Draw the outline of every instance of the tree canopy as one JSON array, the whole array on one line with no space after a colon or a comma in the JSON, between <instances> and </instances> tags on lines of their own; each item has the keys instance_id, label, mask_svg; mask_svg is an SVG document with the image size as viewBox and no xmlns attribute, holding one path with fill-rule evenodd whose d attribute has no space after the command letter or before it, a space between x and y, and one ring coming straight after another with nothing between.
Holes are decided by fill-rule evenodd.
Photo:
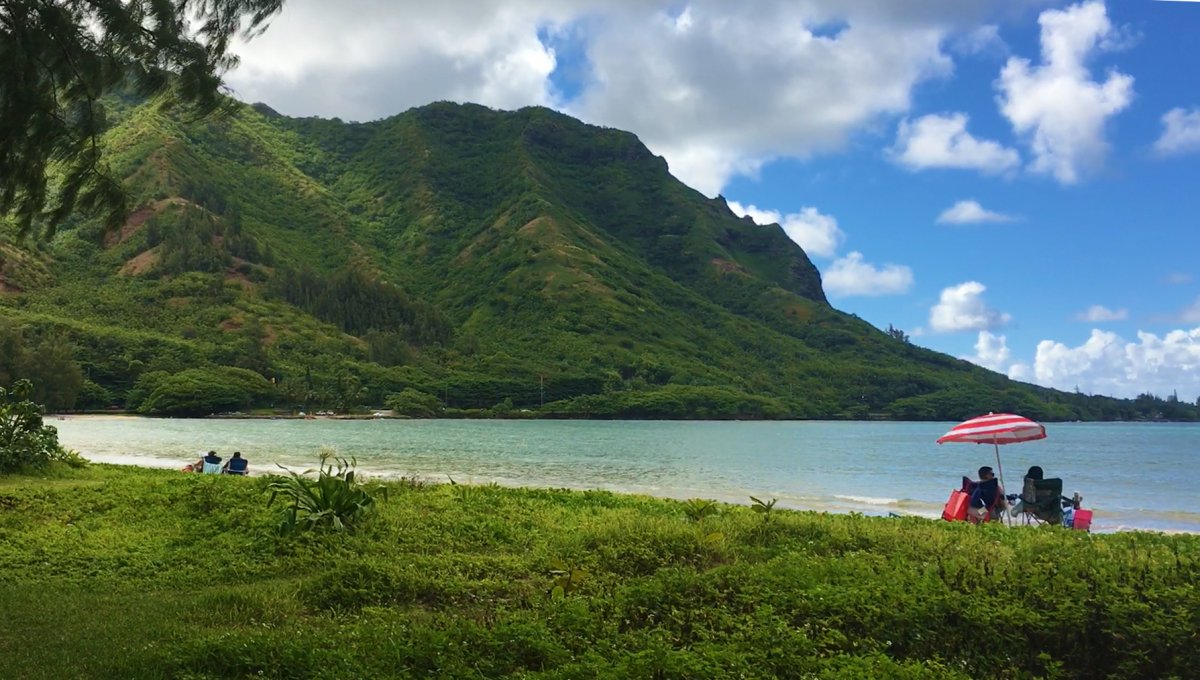
<instances>
[{"instance_id":1,"label":"tree canopy","mask_svg":"<svg viewBox=\"0 0 1200 680\"><path fill-rule=\"evenodd\" d=\"M77 208L104 212L109 226L121 223L125 215L125 198L119 180L107 173L98 139L106 128L103 95L124 87L144 97L165 95L162 102L193 106L197 115L208 114L220 106L221 74L237 62L229 47L233 37L250 38L265 28L266 21L281 8L283 0L0 0L0 115L0 213L14 215L23 234L42 221L51 231Z\"/></svg>"}]
</instances>

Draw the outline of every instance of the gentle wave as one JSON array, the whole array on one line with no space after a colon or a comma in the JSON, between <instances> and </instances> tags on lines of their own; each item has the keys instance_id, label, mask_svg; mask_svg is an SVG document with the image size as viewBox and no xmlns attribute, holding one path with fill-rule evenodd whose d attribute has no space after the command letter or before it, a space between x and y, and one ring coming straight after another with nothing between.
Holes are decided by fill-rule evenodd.
<instances>
[{"instance_id":1,"label":"gentle wave","mask_svg":"<svg viewBox=\"0 0 1200 680\"><path fill-rule=\"evenodd\" d=\"M867 505L890 506L899 506L904 502L900 499L892 498L884 498L867 496L845 495L838 495L834 494L833 498Z\"/></svg>"}]
</instances>

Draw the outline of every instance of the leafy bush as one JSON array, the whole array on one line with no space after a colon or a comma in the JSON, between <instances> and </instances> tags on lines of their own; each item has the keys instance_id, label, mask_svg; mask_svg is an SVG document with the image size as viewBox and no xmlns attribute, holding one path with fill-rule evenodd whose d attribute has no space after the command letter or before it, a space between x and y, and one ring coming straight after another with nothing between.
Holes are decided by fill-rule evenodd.
<instances>
[{"instance_id":1,"label":"leafy bush","mask_svg":"<svg viewBox=\"0 0 1200 680\"><path fill-rule=\"evenodd\" d=\"M552 585L550 589L551 599L561 600L577 591L580 585L589 575L588 570L580 567L571 567L560 560L555 560L551 562L550 574L552 578Z\"/></svg>"},{"instance_id":2,"label":"leafy bush","mask_svg":"<svg viewBox=\"0 0 1200 680\"><path fill-rule=\"evenodd\" d=\"M606 418L675 418L679 417L721 419L744 418L778 418L786 416L787 410L777 399L747 394L738 390L724 387L667 385L661 388L642 391L630 391L584 396L548 405L546 410L554 414Z\"/></svg>"},{"instance_id":3,"label":"leafy bush","mask_svg":"<svg viewBox=\"0 0 1200 680\"><path fill-rule=\"evenodd\" d=\"M50 460L60 462L71 468L78 469L85 468L91 463L75 450L65 448L61 446L57 446L50 456Z\"/></svg>"},{"instance_id":4,"label":"leafy bush","mask_svg":"<svg viewBox=\"0 0 1200 680\"><path fill-rule=\"evenodd\" d=\"M178 415L201 415L247 408L271 395L274 388L262 376L250 370L231 367L189 369L172 375L156 372L143 376L145 382L140 378L135 390L148 388L148 393L138 407L139 412L153 414Z\"/></svg>"},{"instance_id":5,"label":"leafy bush","mask_svg":"<svg viewBox=\"0 0 1200 680\"><path fill-rule=\"evenodd\" d=\"M40 406L28 398L33 389L32 382L23 379L17 381L10 390L0 387L0 473L11 472L25 466L45 466L60 450L57 438L57 430L53 427L44 425Z\"/></svg>"},{"instance_id":6,"label":"leafy bush","mask_svg":"<svg viewBox=\"0 0 1200 680\"><path fill-rule=\"evenodd\" d=\"M716 501L706 499L694 498L684 502L684 513L691 521L698 522L710 516L719 514L719 508Z\"/></svg>"},{"instance_id":7,"label":"leafy bush","mask_svg":"<svg viewBox=\"0 0 1200 680\"><path fill-rule=\"evenodd\" d=\"M328 460L334 457L327 453L322 453L316 480L287 469L289 476L272 480L267 487L271 493L267 506L272 505L277 497L283 497L291 505L283 510L279 530L284 534L320 529L330 529L336 531L352 531L374 506L376 493L382 493L386 500L388 490L380 484L368 487L355 479L355 461L335 457L336 467ZM314 472L310 469L305 475Z\"/></svg>"},{"instance_id":8,"label":"leafy bush","mask_svg":"<svg viewBox=\"0 0 1200 680\"><path fill-rule=\"evenodd\" d=\"M386 406L397 414L415 417L432 417L442 412L443 406L440 400L435 396L406 387L402 392L390 395L387 399Z\"/></svg>"}]
</instances>

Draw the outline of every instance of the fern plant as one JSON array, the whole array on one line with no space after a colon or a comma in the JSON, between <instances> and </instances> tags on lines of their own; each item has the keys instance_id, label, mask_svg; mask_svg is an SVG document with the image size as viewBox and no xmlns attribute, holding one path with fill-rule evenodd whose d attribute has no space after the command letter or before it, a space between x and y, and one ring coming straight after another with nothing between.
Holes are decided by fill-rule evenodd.
<instances>
[{"instance_id":1,"label":"fern plant","mask_svg":"<svg viewBox=\"0 0 1200 680\"><path fill-rule=\"evenodd\" d=\"M387 488L379 484L368 486L356 479L356 459L348 460L323 452L315 480L311 476L313 469L300 474L281 466L289 475L272 480L267 487L271 494L267 505L271 506L277 498L283 498L289 504L282 512L280 533L286 534L321 529L337 531L351 531L372 510L378 493L387 500Z\"/></svg>"}]
</instances>

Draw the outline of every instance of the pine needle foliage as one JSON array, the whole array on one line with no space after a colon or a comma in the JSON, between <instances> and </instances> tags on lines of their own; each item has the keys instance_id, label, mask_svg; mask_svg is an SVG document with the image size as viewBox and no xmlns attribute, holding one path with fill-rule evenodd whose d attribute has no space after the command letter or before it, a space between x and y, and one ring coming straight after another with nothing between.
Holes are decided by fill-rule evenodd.
<instances>
[{"instance_id":1,"label":"pine needle foliage","mask_svg":"<svg viewBox=\"0 0 1200 680\"><path fill-rule=\"evenodd\" d=\"M265 28L265 22L283 6L281 0L0 0L0 115L0 213L14 215L23 234L43 220L50 233L76 209L105 213L110 228L125 221L125 194L118 179L105 167L100 139L108 124L103 96L121 89L143 97L163 96L159 103L181 103L195 108L194 115L205 115L221 107L226 100L220 95L221 74L237 61L227 50L233 36L251 37Z\"/></svg>"}]
</instances>

